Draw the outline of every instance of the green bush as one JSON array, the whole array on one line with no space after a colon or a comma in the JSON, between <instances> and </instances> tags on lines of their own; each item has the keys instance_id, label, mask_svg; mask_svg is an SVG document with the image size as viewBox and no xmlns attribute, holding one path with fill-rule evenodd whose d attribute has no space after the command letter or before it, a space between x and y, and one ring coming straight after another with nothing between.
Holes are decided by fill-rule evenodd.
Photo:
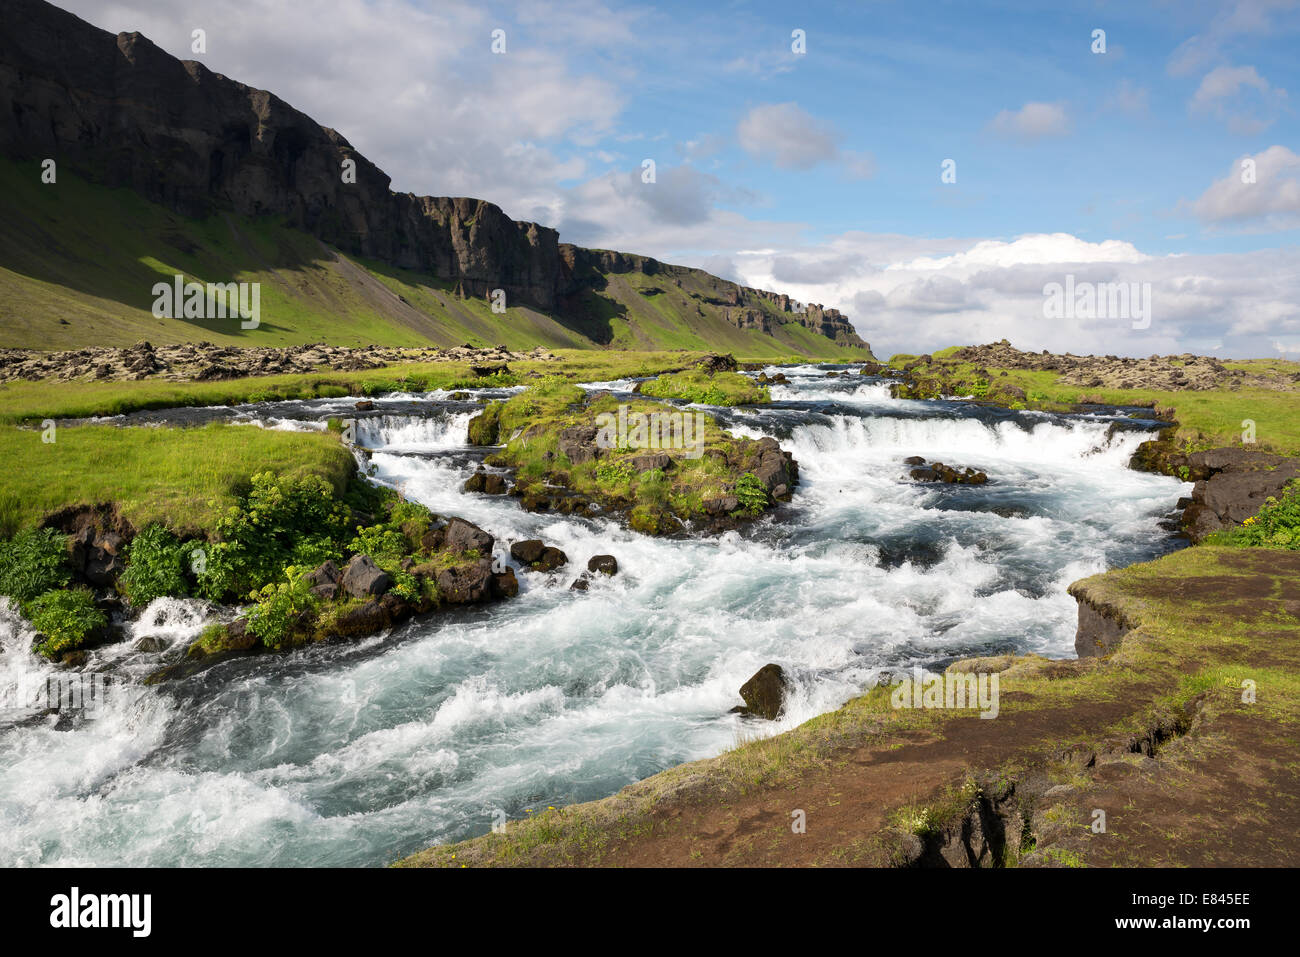
<instances>
[{"instance_id":1,"label":"green bush","mask_svg":"<svg viewBox=\"0 0 1300 957\"><path fill-rule=\"evenodd\" d=\"M153 525L136 536L127 549L128 564L118 583L133 606L144 607L157 597L185 597L191 593L186 573L191 564L191 553L197 546L182 544L177 537L163 526Z\"/></svg>"},{"instance_id":2,"label":"green bush","mask_svg":"<svg viewBox=\"0 0 1300 957\"><path fill-rule=\"evenodd\" d=\"M736 484L735 494L744 509L751 512L758 512L765 508L768 502L768 493L761 483L753 473L746 472L742 475Z\"/></svg>"},{"instance_id":3,"label":"green bush","mask_svg":"<svg viewBox=\"0 0 1300 957\"><path fill-rule=\"evenodd\" d=\"M66 536L53 529L42 529L23 532L7 542L0 543L0 595L6 595L21 607L47 591L65 586L70 579L67 557Z\"/></svg>"},{"instance_id":4,"label":"green bush","mask_svg":"<svg viewBox=\"0 0 1300 957\"><path fill-rule=\"evenodd\" d=\"M1238 547L1261 547L1300 550L1300 483L1293 482L1284 491L1281 499L1270 497L1256 515L1249 518L1240 526L1215 533L1208 538L1210 544Z\"/></svg>"},{"instance_id":5,"label":"green bush","mask_svg":"<svg viewBox=\"0 0 1300 957\"><path fill-rule=\"evenodd\" d=\"M291 635L304 616L318 607L318 599L310 591L311 586L305 570L292 566L285 569L286 581L268 585L250 596L259 603L249 614L247 627L267 648L279 648Z\"/></svg>"},{"instance_id":6,"label":"green bush","mask_svg":"<svg viewBox=\"0 0 1300 957\"><path fill-rule=\"evenodd\" d=\"M93 595L87 588L49 590L29 603L27 610L32 626L46 638L35 646L35 651L51 659L57 659L65 653L80 648L89 634L106 626L107 619L104 613L95 607Z\"/></svg>"},{"instance_id":7,"label":"green bush","mask_svg":"<svg viewBox=\"0 0 1300 957\"><path fill-rule=\"evenodd\" d=\"M310 475L296 480L261 472L253 477L251 490L216 523L217 542L208 548L204 570L198 575L200 594L216 600L257 590L279 578L283 569L290 565L312 566L342 557L342 546L349 538L349 509L335 498L331 484L319 477Z\"/></svg>"}]
</instances>

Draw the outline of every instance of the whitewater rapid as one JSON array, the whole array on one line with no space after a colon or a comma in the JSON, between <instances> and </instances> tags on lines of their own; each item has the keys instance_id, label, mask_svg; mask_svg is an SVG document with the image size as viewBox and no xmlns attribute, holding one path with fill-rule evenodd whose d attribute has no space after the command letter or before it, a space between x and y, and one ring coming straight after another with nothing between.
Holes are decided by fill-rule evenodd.
<instances>
[{"instance_id":1,"label":"whitewater rapid","mask_svg":"<svg viewBox=\"0 0 1300 957\"><path fill-rule=\"evenodd\" d=\"M801 465L794 502L745 530L707 539L650 539L604 521L523 512L514 498L465 494L459 488L483 456L465 445L466 425L478 406L441 393L376 399L374 413L354 413L355 398L212 410L174 410L172 421L222 419L282 428L319 428L328 416L353 415L374 478L443 513L460 515L494 533L502 557L511 541L537 537L566 551L571 565L552 578L520 570L520 597L489 607L457 609L360 642L232 661L178 683L149 687L127 682L97 718L72 722L53 716L0 724L0 865L382 865L425 846L486 832L498 810L510 817L600 796L678 763L717 754L745 738L787 729L858 694L884 670L943 663L955 656L1010 651L1072 657L1076 609L1065 588L1081 576L1161 555L1179 543L1160 525L1186 487L1177 480L1130 471L1126 462L1154 425L1119 416L1052 416L979 409L962 403L892 400L885 382L859 377L827 378L821 366L781 368L792 382L774 387L770 409L712 410L738 434L775 436ZM137 679L183 648L219 610L199 602L161 599L140 615L129 641L93 651L88 668ZM793 702L781 722L754 723L729 714L742 683L766 662L778 662L796 679ZM32 635L12 613L0 609L0 686L54 672L27 651ZM900 460L910 454L983 469L992 481L983 487L927 486L909 482ZM615 554L621 572L581 593L567 588L590 556ZM170 651L136 651L144 636L170 645ZM588 386L624 392L632 385L624 380ZM168 421L168 413L150 413L139 421Z\"/></svg>"}]
</instances>

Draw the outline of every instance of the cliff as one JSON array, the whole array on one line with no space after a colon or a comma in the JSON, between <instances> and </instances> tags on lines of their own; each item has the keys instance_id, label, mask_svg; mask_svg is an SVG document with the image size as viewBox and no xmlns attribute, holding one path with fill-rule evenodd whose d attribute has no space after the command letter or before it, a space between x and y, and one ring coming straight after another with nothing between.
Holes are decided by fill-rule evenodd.
<instances>
[{"instance_id":1,"label":"cliff","mask_svg":"<svg viewBox=\"0 0 1300 957\"><path fill-rule=\"evenodd\" d=\"M389 177L336 131L322 126L274 95L212 72L198 62L177 60L139 33L109 34L41 0L7 0L0 14L0 152L17 161L50 158L96 185L129 188L148 200L191 219L229 212L255 221L270 216L291 229L304 231L349 257L367 259L449 282L459 298L482 298L493 289L504 288L508 303L536 308L601 345L600 309L591 296L603 296L610 272L665 277L693 290L702 315L717 315L734 328L772 334L774 325L792 322L842 346L865 347L845 317L817 306L795 311L787 297L742 287L694 269L660 264L652 259L561 244L555 229L511 219L497 206L480 199L420 196L392 191ZM355 181L344 181L344 164L355 162Z\"/></svg>"}]
</instances>

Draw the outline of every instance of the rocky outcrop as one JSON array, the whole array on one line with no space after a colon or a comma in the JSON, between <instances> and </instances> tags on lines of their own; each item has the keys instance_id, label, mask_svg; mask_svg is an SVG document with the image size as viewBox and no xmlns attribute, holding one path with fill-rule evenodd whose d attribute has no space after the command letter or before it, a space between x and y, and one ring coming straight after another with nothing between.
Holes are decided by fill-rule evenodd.
<instances>
[{"instance_id":1,"label":"rocky outcrop","mask_svg":"<svg viewBox=\"0 0 1300 957\"><path fill-rule=\"evenodd\" d=\"M556 229L512 219L490 201L463 197L430 197L392 191L389 178L336 131L322 126L277 97L206 69L200 62L177 60L140 33L109 34L41 0L8 0L0 10L0 152L16 158L51 159L101 185L127 188L191 218L228 210L250 217L274 216L347 253L425 273L451 282L460 297L483 297L500 288L511 305L525 305L583 323L588 315L585 293L604 288L607 274L634 271L705 289L700 301L733 305L733 325L763 330L763 318L741 314L790 308L789 298L743 287L686 267L667 266L647 257L560 244ZM837 311L814 306L789 318L844 345L866 346Z\"/></svg>"},{"instance_id":2,"label":"rocky outcrop","mask_svg":"<svg viewBox=\"0 0 1300 957\"><path fill-rule=\"evenodd\" d=\"M1072 584L1067 592L1075 598L1078 606L1078 621L1075 643L1076 654L1079 658L1104 657L1114 652L1124 637L1135 627L1122 613L1090 595L1083 581Z\"/></svg>"},{"instance_id":3,"label":"rocky outcrop","mask_svg":"<svg viewBox=\"0 0 1300 957\"><path fill-rule=\"evenodd\" d=\"M1213 532L1238 525L1257 513L1270 497L1279 497L1287 484L1300 477L1300 459L1235 448L1221 448L1190 454L1187 458L1188 473L1197 480L1182 519L1184 529L1194 542L1200 541Z\"/></svg>"},{"instance_id":4,"label":"rocky outcrop","mask_svg":"<svg viewBox=\"0 0 1300 957\"><path fill-rule=\"evenodd\" d=\"M1123 388L1167 391L1250 388L1278 389L1285 386L1286 379L1273 375L1252 373L1243 369L1229 369L1216 358L1189 354L1164 356L1154 355L1147 358L1061 354L1025 352L1014 348L1004 339L997 343L960 348L949 357L959 362L969 362L983 367L1059 372L1061 383L1089 388ZM1300 381L1300 377L1292 377L1292 382Z\"/></svg>"}]
</instances>

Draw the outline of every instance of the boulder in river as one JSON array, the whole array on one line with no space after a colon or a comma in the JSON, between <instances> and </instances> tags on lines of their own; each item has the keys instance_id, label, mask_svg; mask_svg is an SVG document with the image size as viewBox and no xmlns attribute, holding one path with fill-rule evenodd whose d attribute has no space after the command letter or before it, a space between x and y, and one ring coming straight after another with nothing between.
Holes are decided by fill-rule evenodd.
<instances>
[{"instance_id":1,"label":"boulder in river","mask_svg":"<svg viewBox=\"0 0 1300 957\"><path fill-rule=\"evenodd\" d=\"M791 686L788 677L780 665L769 663L756 672L740 689L740 694L745 703L745 707L741 713L755 716L774 721L784 712Z\"/></svg>"},{"instance_id":2,"label":"boulder in river","mask_svg":"<svg viewBox=\"0 0 1300 957\"><path fill-rule=\"evenodd\" d=\"M492 562L490 558L483 558L478 561L445 568L437 573L436 580L439 596L448 604L464 604L481 602L491 596L494 582L492 570Z\"/></svg>"},{"instance_id":3,"label":"boulder in river","mask_svg":"<svg viewBox=\"0 0 1300 957\"><path fill-rule=\"evenodd\" d=\"M476 549L481 555L490 555L495 541L494 537L476 525L459 518L452 518L446 527L444 542L447 550L462 552Z\"/></svg>"},{"instance_id":4,"label":"boulder in river","mask_svg":"<svg viewBox=\"0 0 1300 957\"><path fill-rule=\"evenodd\" d=\"M589 572L595 573L599 572L607 576L614 576L618 571L618 563L615 557L611 555L596 555L589 559L587 566Z\"/></svg>"}]
</instances>

